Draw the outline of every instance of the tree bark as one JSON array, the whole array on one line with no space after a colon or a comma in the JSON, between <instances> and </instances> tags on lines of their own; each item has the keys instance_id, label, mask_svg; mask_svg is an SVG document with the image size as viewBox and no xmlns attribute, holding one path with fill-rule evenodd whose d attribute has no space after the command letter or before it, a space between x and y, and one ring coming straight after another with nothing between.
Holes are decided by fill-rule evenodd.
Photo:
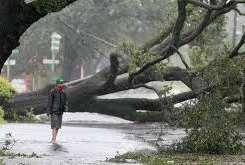
<instances>
[{"instance_id":1,"label":"tree bark","mask_svg":"<svg viewBox=\"0 0 245 165\"><path fill-rule=\"evenodd\" d=\"M153 111L158 111L162 109L161 104L162 101L166 103L166 102L171 101L171 103L178 103L190 99L197 97L198 95L197 91L202 88L193 88L195 83L192 82L191 77L186 71L179 68L169 68L165 75L162 77L157 76L148 72L143 73L135 78L135 84L143 84L151 81L162 80L179 80L185 83L194 90L193 91L185 93L180 94L173 97L170 97L165 100L161 100L139 99L136 98L132 99L122 98L124 99L99 99L95 96L98 96L116 92L130 89L132 88L128 80L129 76L127 72L125 73L123 72L127 71L128 66L126 65L118 66L119 63L115 62L116 60L111 59L112 66L104 69L93 76L78 80L66 83L66 92L68 96L69 103L69 107L70 111L75 112L84 112L82 111L96 112L113 114L113 110L117 114L119 114L118 109L122 109L119 111L135 111L138 109L143 109ZM51 87L47 87L47 88L41 91L25 94L15 95L12 100L13 106L15 109L19 107L29 109L33 108L35 114L44 113L46 108L47 100L47 94ZM108 113L106 112L106 108L108 111Z\"/></svg>"}]
</instances>

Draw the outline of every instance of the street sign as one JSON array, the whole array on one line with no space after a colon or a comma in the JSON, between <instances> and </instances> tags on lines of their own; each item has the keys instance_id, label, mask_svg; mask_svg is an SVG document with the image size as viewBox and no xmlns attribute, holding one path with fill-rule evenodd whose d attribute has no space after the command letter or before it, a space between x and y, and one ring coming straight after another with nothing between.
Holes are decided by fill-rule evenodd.
<instances>
[{"instance_id":1,"label":"street sign","mask_svg":"<svg viewBox=\"0 0 245 165\"><path fill-rule=\"evenodd\" d=\"M52 45L51 48L52 52L54 50L58 51L59 50L59 46L55 45Z\"/></svg>"},{"instance_id":2,"label":"street sign","mask_svg":"<svg viewBox=\"0 0 245 165\"><path fill-rule=\"evenodd\" d=\"M43 64L59 64L59 60L45 59L43 59Z\"/></svg>"},{"instance_id":3,"label":"street sign","mask_svg":"<svg viewBox=\"0 0 245 165\"><path fill-rule=\"evenodd\" d=\"M14 65L16 64L16 60L12 59L8 60L3 64L7 66Z\"/></svg>"}]
</instances>

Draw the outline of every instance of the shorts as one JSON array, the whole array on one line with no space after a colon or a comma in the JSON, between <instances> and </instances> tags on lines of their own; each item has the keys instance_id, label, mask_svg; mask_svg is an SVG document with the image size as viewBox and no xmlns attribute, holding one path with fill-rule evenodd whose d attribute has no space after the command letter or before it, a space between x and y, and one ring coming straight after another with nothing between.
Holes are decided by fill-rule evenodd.
<instances>
[{"instance_id":1,"label":"shorts","mask_svg":"<svg viewBox=\"0 0 245 165\"><path fill-rule=\"evenodd\" d=\"M51 114L51 128L54 129L52 128L60 129L61 128L62 120L62 114Z\"/></svg>"}]
</instances>

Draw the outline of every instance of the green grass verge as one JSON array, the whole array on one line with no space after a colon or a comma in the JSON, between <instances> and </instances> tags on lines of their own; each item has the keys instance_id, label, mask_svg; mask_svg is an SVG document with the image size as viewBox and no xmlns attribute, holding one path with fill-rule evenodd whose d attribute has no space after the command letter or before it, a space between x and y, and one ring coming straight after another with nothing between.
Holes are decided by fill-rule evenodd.
<instances>
[{"instance_id":1,"label":"green grass verge","mask_svg":"<svg viewBox=\"0 0 245 165\"><path fill-rule=\"evenodd\" d=\"M153 154L132 153L131 153L127 153L125 154L116 156L116 157L109 160L109 161L114 162L126 162L129 160L135 160L140 163L147 165L156 165L183 164L189 165L190 164L206 165L223 164L241 164L245 163L245 155L210 155L190 154L171 154L167 153Z\"/></svg>"}]
</instances>

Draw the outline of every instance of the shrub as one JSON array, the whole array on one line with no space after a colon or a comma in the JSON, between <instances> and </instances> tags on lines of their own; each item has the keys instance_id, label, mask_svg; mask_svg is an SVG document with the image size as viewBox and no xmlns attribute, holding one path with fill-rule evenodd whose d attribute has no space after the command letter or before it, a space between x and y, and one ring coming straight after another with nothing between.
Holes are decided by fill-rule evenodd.
<instances>
[{"instance_id":1,"label":"shrub","mask_svg":"<svg viewBox=\"0 0 245 165\"><path fill-rule=\"evenodd\" d=\"M35 116L33 113L33 111L13 111L12 114L8 119L12 121L16 121L27 122L32 122L36 121Z\"/></svg>"},{"instance_id":2,"label":"shrub","mask_svg":"<svg viewBox=\"0 0 245 165\"><path fill-rule=\"evenodd\" d=\"M3 119L4 115L4 111L2 107L0 105L0 124L4 123L4 117Z\"/></svg>"},{"instance_id":3,"label":"shrub","mask_svg":"<svg viewBox=\"0 0 245 165\"><path fill-rule=\"evenodd\" d=\"M14 91L13 87L11 85L8 80L7 80L0 76L0 100L3 101L8 101L11 97Z\"/></svg>"},{"instance_id":4,"label":"shrub","mask_svg":"<svg viewBox=\"0 0 245 165\"><path fill-rule=\"evenodd\" d=\"M186 130L187 136L179 143L175 146L178 151L188 152L193 153L221 154L235 154L243 152L243 147L241 142L242 138L236 128L235 124L230 116L228 112L225 111L225 104L219 96L215 95L210 96L206 96L202 97L196 105L192 107L188 107L187 111L186 126Z\"/></svg>"},{"instance_id":5,"label":"shrub","mask_svg":"<svg viewBox=\"0 0 245 165\"><path fill-rule=\"evenodd\" d=\"M0 99L1 111L2 111L1 115L3 114L5 115L4 118L10 113L11 113L10 109L10 105L9 100L12 96L12 95L14 92L14 90L9 81L4 78L0 76ZM4 112L6 113L3 113Z\"/></svg>"}]
</instances>

